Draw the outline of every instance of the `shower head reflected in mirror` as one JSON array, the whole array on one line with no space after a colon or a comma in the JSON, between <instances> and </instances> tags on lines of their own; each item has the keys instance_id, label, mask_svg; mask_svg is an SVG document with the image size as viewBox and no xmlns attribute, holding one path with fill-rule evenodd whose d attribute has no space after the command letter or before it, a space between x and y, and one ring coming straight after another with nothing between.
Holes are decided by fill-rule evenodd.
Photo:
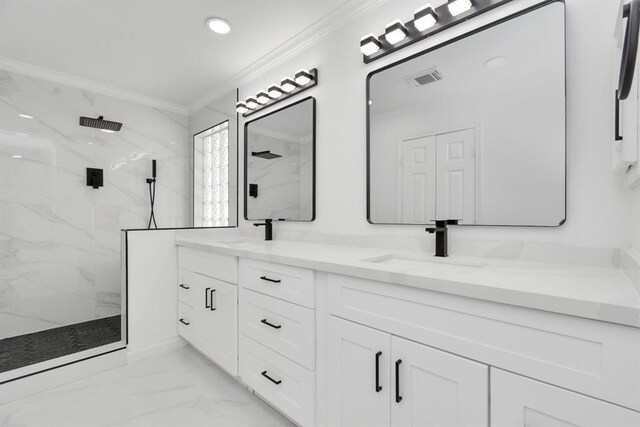
<instances>
[{"instance_id":1,"label":"shower head reflected in mirror","mask_svg":"<svg viewBox=\"0 0 640 427\"><path fill-rule=\"evenodd\" d=\"M252 152L251 154L252 156L261 158L269 160L279 158L283 156L270 152L272 151L269 150L265 150L267 151Z\"/></svg>"},{"instance_id":2,"label":"shower head reflected in mirror","mask_svg":"<svg viewBox=\"0 0 640 427\"><path fill-rule=\"evenodd\" d=\"M122 127L122 123L104 120L104 116L100 116L96 118L92 118L81 116L79 120L79 123L81 126L94 128L99 129L103 131L109 132L113 132L120 131Z\"/></svg>"}]
</instances>

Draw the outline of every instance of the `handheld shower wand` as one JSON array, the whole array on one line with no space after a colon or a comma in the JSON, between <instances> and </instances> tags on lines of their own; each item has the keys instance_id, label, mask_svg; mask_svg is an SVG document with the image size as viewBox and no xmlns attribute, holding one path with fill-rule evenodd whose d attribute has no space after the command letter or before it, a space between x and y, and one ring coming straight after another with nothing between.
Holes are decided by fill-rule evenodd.
<instances>
[{"instance_id":1,"label":"handheld shower wand","mask_svg":"<svg viewBox=\"0 0 640 427\"><path fill-rule=\"evenodd\" d=\"M149 186L150 204L150 215L148 225L148 229L151 229L152 222L156 230L158 228L155 217L154 209L155 199L155 193L157 177L157 172L156 161L154 158L152 161L152 178L147 178L146 181Z\"/></svg>"}]
</instances>

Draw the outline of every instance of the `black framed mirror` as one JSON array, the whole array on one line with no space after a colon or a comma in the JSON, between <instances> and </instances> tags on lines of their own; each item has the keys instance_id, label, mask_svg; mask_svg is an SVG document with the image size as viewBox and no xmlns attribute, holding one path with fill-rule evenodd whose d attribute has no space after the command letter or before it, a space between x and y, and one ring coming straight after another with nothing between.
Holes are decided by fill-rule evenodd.
<instances>
[{"instance_id":1,"label":"black framed mirror","mask_svg":"<svg viewBox=\"0 0 640 427\"><path fill-rule=\"evenodd\" d=\"M315 157L316 135L316 100L312 97L308 97L246 123L244 127L244 219L249 220L313 221L315 217L315 179L316 161Z\"/></svg>"},{"instance_id":2,"label":"black framed mirror","mask_svg":"<svg viewBox=\"0 0 640 427\"><path fill-rule=\"evenodd\" d=\"M565 6L562 0L553 0L542 3L370 73L367 79L367 220L375 224L430 224L435 220L456 219L462 225L526 226L560 226L566 220L566 101L565 78Z\"/></svg>"}]
</instances>

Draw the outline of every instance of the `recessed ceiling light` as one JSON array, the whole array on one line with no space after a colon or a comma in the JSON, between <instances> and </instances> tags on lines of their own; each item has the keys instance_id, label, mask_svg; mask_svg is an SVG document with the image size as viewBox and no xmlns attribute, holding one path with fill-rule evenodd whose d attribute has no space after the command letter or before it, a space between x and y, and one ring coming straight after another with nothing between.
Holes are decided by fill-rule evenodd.
<instances>
[{"instance_id":1,"label":"recessed ceiling light","mask_svg":"<svg viewBox=\"0 0 640 427\"><path fill-rule=\"evenodd\" d=\"M507 60L507 58L503 56L498 56L489 59L485 61L484 66L487 68L497 68L502 66L506 64Z\"/></svg>"},{"instance_id":2,"label":"recessed ceiling light","mask_svg":"<svg viewBox=\"0 0 640 427\"><path fill-rule=\"evenodd\" d=\"M230 32L231 28L231 24L226 20L222 18L217 17L213 17L206 20L206 24L209 29L214 32L218 34L226 34Z\"/></svg>"},{"instance_id":3,"label":"recessed ceiling light","mask_svg":"<svg viewBox=\"0 0 640 427\"><path fill-rule=\"evenodd\" d=\"M30 115L24 114L19 114L19 118L20 117L28 119L33 119L34 117Z\"/></svg>"},{"instance_id":4,"label":"recessed ceiling light","mask_svg":"<svg viewBox=\"0 0 640 427\"><path fill-rule=\"evenodd\" d=\"M113 134L115 131L107 129L100 129L100 131L108 134Z\"/></svg>"},{"instance_id":5,"label":"recessed ceiling light","mask_svg":"<svg viewBox=\"0 0 640 427\"><path fill-rule=\"evenodd\" d=\"M20 155L12 155L12 158L20 159L24 157Z\"/></svg>"}]
</instances>

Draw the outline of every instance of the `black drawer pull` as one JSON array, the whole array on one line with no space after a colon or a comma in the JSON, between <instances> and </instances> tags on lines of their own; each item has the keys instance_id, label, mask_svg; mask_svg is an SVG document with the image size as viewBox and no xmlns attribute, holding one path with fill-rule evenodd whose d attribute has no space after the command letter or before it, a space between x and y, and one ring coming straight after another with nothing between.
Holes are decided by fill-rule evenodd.
<instances>
[{"instance_id":1,"label":"black drawer pull","mask_svg":"<svg viewBox=\"0 0 640 427\"><path fill-rule=\"evenodd\" d=\"M400 381L399 377L400 369L400 365L402 361L403 360L399 359L395 362L395 381L396 379L395 388L396 388L395 392L396 396L395 399L396 403L400 403L401 402L403 398L400 394Z\"/></svg>"},{"instance_id":2,"label":"black drawer pull","mask_svg":"<svg viewBox=\"0 0 640 427\"><path fill-rule=\"evenodd\" d=\"M180 318L179 321L180 322L185 325L187 326L190 325L190 322L187 322L183 319L185 318Z\"/></svg>"},{"instance_id":3,"label":"black drawer pull","mask_svg":"<svg viewBox=\"0 0 640 427\"><path fill-rule=\"evenodd\" d=\"M265 276L261 276L260 279L266 281L274 283L281 283L281 280L279 279L271 279Z\"/></svg>"},{"instance_id":4,"label":"black drawer pull","mask_svg":"<svg viewBox=\"0 0 640 427\"><path fill-rule=\"evenodd\" d=\"M375 386L376 392L379 392L383 389L380 385L379 370L380 368L379 363L380 365L380 358L382 354L382 352L380 351L376 353L375 360Z\"/></svg>"},{"instance_id":5,"label":"black drawer pull","mask_svg":"<svg viewBox=\"0 0 640 427\"><path fill-rule=\"evenodd\" d=\"M206 288L205 291L205 308L211 309L211 305L209 299L210 294L209 292L210 288Z\"/></svg>"},{"instance_id":6,"label":"black drawer pull","mask_svg":"<svg viewBox=\"0 0 640 427\"><path fill-rule=\"evenodd\" d=\"M262 323L271 327L275 329L279 329L283 326L281 325L275 325L271 323L268 322L267 319L262 319L261 322Z\"/></svg>"},{"instance_id":7,"label":"black drawer pull","mask_svg":"<svg viewBox=\"0 0 640 427\"><path fill-rule=\"evenodd\" d=\"M217 297L216 300L216 305L214 308L214 293L217 291L214 289L212 289L210 293L210 309L211 311L215 311L217 307Z\"/></svg>"},{"instance_id":8,"label":"black drawer pull","mask_svg":"<svg viewBox=\"0 0 640 427\"><path fill-rule=\"evenodd\" d=\"M264 371L260 374L272 382L277 385L281 384L283 382L280 380L275 380L268 375L267 376L267 371Z\"/></svg>"},{"instance_id":9,"label":"black drawer pull","mask_svg":"<svg viewBox=\"0 0 640 427\"><path fill-rule=\"evenodd\" d=\"M191 288L190 287L184 284L182 284L178 285L182 288L187 290Z\"/></svg>"}]
</instances>

